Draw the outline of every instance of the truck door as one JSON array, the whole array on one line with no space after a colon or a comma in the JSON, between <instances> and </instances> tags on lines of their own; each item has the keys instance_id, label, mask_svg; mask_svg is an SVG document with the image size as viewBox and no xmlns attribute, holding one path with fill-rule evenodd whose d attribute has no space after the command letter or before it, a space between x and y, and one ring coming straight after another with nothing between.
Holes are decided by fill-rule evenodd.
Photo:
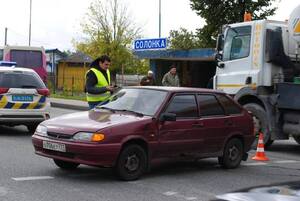
<instances>
[{"instance_id":1,"label":"truck door","mask_svg":"<svg viewBox=\"0 0 300 201\"><path fill-rule=\"evenodd\" d=\"M228 27L225 32L224 45L222 55L222 60L219 64L219 68L217 68L215 80L215 88L222 90L230 94L234 94L241 88L247 85L255 84L256 80L253 78L249 78L251 73L252 59L252 54L250 53L251 47L251 34L252 27L253 26L249 25L244 26Z\"/></svg>"}]
</instances>

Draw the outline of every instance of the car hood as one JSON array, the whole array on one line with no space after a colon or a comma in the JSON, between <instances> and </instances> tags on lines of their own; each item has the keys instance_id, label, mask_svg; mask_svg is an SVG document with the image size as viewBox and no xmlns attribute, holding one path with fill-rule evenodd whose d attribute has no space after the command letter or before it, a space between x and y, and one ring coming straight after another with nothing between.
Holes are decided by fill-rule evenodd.
<instances>
[{"instance_id":1,"label":"car hood","mask_svg":"<svg viewBox=\"0 0 300 201\"><path fill-rule=\"evenodd\" d=\"M108 111L98 110L89 110L91 111L73 113L50 119L42 123L44 125L48 127L48 132L54 132L68 134L74 134L80 131L95 132L101 129L117 125L124 124L141 121L147 119L152 118L148 116L141 117L134 114L128 113L113 113Z\"/></svg>"}]
</instances>

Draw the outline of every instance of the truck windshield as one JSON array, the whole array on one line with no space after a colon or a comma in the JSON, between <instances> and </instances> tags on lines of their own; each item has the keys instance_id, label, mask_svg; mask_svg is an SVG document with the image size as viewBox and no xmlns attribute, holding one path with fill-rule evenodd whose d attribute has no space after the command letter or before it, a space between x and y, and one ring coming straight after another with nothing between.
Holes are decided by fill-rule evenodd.
<instances>
[{"instance_id":1,"label":"truck windshield","mask_svg":"<svg viewBox=\"0 0 300 201\"><path fill-rule=\"evenodd\" d=\"M251 26L244 26L242 27L238 27L234 28L228 27L227 30L225 38L223 53L223 61L233 60L248 57L250 52L251 29Z\"/></svg>"}]
</instances>

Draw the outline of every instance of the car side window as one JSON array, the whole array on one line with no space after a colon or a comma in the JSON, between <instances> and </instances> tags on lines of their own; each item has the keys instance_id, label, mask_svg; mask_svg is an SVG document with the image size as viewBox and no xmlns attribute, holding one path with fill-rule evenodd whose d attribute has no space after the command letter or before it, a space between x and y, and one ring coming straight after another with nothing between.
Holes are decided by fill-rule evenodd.
<instances>
[{"instance_id":1,"label":"car side window","mask_svg":"<svg viewBox=\"0 0 300 201\"><path fill-rule=\"evenodd\" d=\"M218 95L218 98L222 105L227 115L228 114L240 114L242 112L241 108L238 107L231 99L226 96L222 95Z\"/></svg>"},{"instance_id":2,"label":"car side window","mask_svg":"<svg viewBox=\"0 0 300 201\"><path fill-rule=\"evenodd\" d=\"M195 96L193 95L177 95L173 97L165 112L169 113L173 113L177 115L175 116L178 118L193 118L198 117L198 109Z\"/></svg>"},{"instance_id":3,"label":"car side window","mask_svg":"<svg viewBox=\"0 0 300 201\"><path fill-rule=\"evenodd\" d=\"M204 94L199 94L198 97L198 102L200 109L200 116L203 117L210 116L214 116L225 115L224 111L222 107L219 103L215 96L214 95Z\"/></svg>"}]
</instances>

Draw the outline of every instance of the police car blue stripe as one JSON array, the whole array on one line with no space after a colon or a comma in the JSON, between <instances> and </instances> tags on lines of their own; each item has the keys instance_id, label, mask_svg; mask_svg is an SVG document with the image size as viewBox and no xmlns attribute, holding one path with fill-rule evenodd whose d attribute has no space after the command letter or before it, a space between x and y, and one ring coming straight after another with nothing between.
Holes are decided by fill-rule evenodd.
<instances>
[{"instance_id":1,"label":"police car blue stripe","mask_svg":"<svg viewBox=\"0 0 300 201\"><path fill-rule=\"evenodd\" d=\"M44 96L42 96L39 101L39 103L45 103L46 99L46 97Z\"/></svg>"},{"instance_id":2,"label":"police car blue stripe","mask_svg":"<svg viewBox=\"0 0 300 201\"><path fill-rule=\"evenodd\" d=\"M31 104L27 103L26 103L22 104L22 106L18 109L25 109Z\"/></svg>"},{"instance_id":3,"label":"police car blue stripe","mask_svg":"<svg viewBox=\"0 0 300 201\"><path fill-rule=\"evenodd\" d=\"M5 106L4 108L7 109L9 109L13 107L14 105L14 103L12 103L8 102Z\"/></svg>"}]
</instances>

